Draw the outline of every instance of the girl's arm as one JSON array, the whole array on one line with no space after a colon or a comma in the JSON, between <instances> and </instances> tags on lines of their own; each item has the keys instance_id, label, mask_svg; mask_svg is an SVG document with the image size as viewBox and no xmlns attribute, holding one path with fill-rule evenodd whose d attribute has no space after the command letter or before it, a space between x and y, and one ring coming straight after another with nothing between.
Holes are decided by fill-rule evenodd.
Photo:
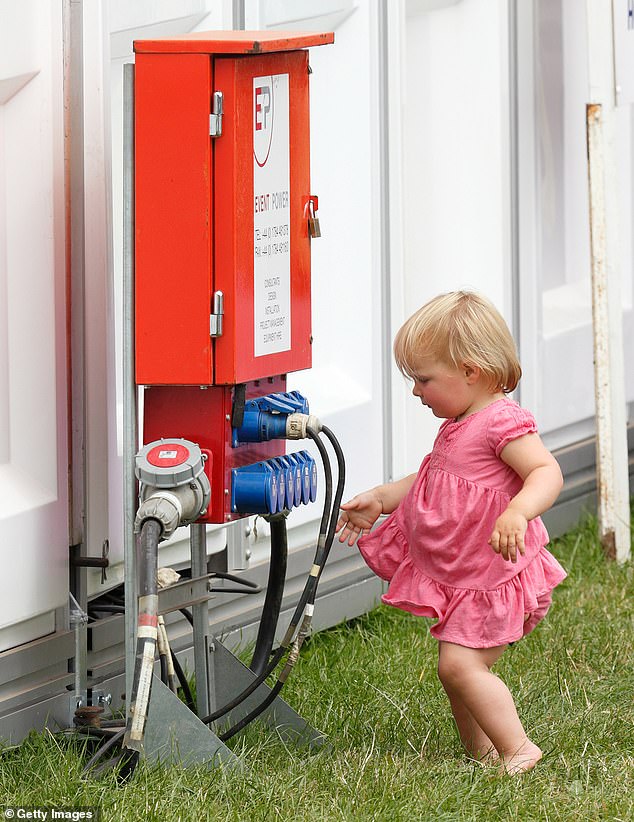
<instances>
[{"instance_id":1,"label":"girl's arm","mask_svg":"<svg viewBox=\"0 0 634 822\"><path fill-rule=\"evenodd\" d=\"M489 543L496 553L500 553L505 560L517 562L517 550L523 556L525 552L524 538L528 522L550 508L559 495L563 484L563 477L558 463L552 455L545 447L537 434L527 434L507 444L500 454L502 460L512 468L523 480L523 486L516 496L512 498L507 508L496 522Z\"/></svg>"},{"instance_id":2,"label":"girl's arm","mask_svg":"<svg viewBox=\"0 0 634 822\"><path fill-rule=\"evenodd\" d=\"M398 481L381 485L355 496L348 502L342 505L337 527L340 542L347 542L351 547L358 538L370 530L380 515L392 513L409 491L418 474L414 473Z\"/></svg>"}]
</instances>

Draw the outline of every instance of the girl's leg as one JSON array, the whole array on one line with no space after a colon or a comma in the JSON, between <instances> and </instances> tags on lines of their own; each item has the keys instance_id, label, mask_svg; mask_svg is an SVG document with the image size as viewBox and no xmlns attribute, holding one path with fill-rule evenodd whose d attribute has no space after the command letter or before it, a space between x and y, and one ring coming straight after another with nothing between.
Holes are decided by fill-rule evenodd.
<instances>
[{"instance_id":1,"label":"girl's leg","mask_svg":"<svg viewBox=\"0 0 634 822\"><path fill-rule=\"evenodd\" d=\"M502 654L507 646L485 649L474 649L446 642L440 642L438 675L449 698L463 742L472 753L482 750L488 740L498 752L507 773L519 773L533 768L543 753L527 736L518 716L511 694L502 680L491 672L490 668Z\"/></svg>"},{"instance_id":2,"label":"girl's leg","mask_svg":"<svg viewBox=\"0 0 634 822\"><path fill-rule=\"evenodd\" d=\"M451 708L462 744L470 756L474 759L481 762L491 762L498 759L498 755L494 745L478 724L471 713L459 698L447 692Z\"/></svg>"}]
</instances>

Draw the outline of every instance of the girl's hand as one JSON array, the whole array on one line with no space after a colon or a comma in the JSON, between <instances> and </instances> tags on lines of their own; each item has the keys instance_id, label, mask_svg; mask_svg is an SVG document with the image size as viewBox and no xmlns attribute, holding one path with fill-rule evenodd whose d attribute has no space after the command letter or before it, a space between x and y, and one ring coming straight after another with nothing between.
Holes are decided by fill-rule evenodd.
<instances>
[{"instance_id":1,"label":"girl's hand","mask_svg":"<svg viewBox=\"0 0 634 822\"><path fill-rule=\"evenodd\" d=\"M348 502L342 505L337 526L339 534L339 541L343 543L347 541L349 546L354 545L355 541L369 531L383 511L383 502L374 489L356 496Z\"/></svg>"},{"instance_id":2,"label":"girl's hand","mask_svg":"<svg viewBox=\"0 0 634 822\"><path fill-rule=\"evenodd\" d=\"M525 552L524 536L527 530L528 522L525 516L521 512L509 507L496 521L489 543L495 552L500 554L506 561L517 562L517 550L523 556Z\"/></svg>"}]
</instances>

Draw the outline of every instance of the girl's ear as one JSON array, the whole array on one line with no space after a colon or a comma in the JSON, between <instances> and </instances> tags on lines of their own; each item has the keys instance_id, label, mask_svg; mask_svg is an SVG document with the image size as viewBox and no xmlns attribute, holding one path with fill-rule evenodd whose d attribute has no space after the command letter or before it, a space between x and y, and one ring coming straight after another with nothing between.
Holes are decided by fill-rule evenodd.
<instances>
[{"instance_id":1,"label":"girl's ear","mask_svg":"<svg viewBox=\"0 0 634 822\"><path fill-rule=\"evenodd\" d=\"M480 367L472 363L465 362L463 365L463 371L465 375L467 383L471 385L478 381L482 373L482 371Z\"/></svg>"}]
</instances>

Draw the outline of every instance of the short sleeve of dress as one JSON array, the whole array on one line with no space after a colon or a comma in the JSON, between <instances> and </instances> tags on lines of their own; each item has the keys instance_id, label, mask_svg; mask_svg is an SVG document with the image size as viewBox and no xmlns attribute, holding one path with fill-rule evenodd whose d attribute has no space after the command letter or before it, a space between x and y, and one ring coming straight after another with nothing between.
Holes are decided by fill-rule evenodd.
<instances>
[{"instance_id":1,"label":"short sleeve of dress","mask_svg":"<svg viewBox=\"0 0 634 822\"><path fill-rule=\"evenodd\" d=\"M527 434L534 433L538 431L535 419L531 413L514 402L503 403L490 419L487 434L488 443L498 458L501 452L508 443Z\"/></svg>"}]
</instances>

